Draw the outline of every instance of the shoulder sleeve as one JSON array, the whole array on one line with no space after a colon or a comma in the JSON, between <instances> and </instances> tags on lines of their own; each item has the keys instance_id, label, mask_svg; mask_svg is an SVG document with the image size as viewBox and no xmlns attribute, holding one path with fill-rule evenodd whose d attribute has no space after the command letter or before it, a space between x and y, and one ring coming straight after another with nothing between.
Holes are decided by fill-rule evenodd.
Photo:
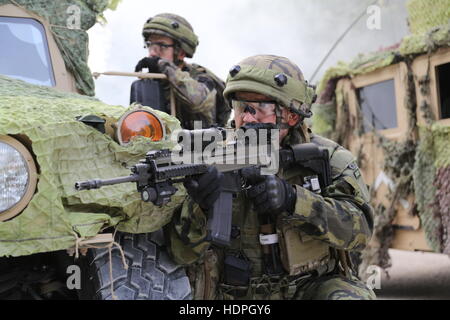
<instances>
[{"instance_id":1,"label":"shoulder sleeve","mask_svg":"<svg viewBox=\"0 0 450 320\"><path fill-rule=\"evenodd\" d=\"M317 239L322 240L339 249L352 250L362 250L369 243L373 230L373 210L369 203L369 194L360 171L352 154L347 150L331 141L325 139L319 144L329 149L330 153L330 161L333 177L332 185L327 188L323 195L316 194L296 184L297 200L294 213L289 219L295 221L304 232Z\"/></svg>"},{"instance_id":2,"label":"shoulder sleeve","mask_svg":"<svg viewBox=\"0 0 450 320\"><path fill-rule=\"evenodd\" d=\"M194 70L190 72L181 70L172 63L163 59L159 59L159 65L161 70L168 78L171 85L175 90L176 94L181 100L185 102L189 109L185 111L192 113L202 113L211 117L215 106L216 98L216 90L213 81L209 78L205 72L201 73Z\"/></svg>"}]
</instances>

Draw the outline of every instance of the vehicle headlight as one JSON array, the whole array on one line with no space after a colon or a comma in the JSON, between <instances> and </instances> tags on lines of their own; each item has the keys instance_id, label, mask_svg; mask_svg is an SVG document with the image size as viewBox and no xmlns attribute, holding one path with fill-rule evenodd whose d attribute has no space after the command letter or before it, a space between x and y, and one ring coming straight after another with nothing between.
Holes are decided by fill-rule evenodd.
<instances>
[{"instance_id":1,"label":"vehicle headlight","mask_svg":"<svg viewBox=\"0 0 450 320\"><path fill-rule=\"evenodd\" d=\"M36 166L33 158L29 151L17 140L11 137L0 135L0 222L9 219L17 215L24 209L31 199L36 188L37 178Z\"/></svg>"},{"instance_id":2,"label":"vehicle headlight","mask_svg":"<svg viewBox=\"0 0 450 320\"><path fill-rule=\"evenodd\" d=\"M165 135L165 129L162 121L157 115L147 110L137 109L126 113L119 119L118 124L117 136L118 140L121 145L127 145L134 136L141 136L149 138L153 141L161 141Z\"/></svg>"}]
</instances>

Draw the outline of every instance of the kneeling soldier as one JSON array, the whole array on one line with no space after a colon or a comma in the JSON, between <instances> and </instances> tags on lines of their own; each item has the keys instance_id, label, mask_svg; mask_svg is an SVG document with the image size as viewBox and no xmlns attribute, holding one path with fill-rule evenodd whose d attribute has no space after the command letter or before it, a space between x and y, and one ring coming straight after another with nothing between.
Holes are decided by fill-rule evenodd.
<instances>
[{"instance_id":1,"label":"kneeling soldier","mask_svg":"<svg viewBox=\"0 0 450 320\"><path fill-rule=\"evenodd\" d=\"M170 244L171 254L178 263L186 265L190 276L195 299L375 299L375 294L360 281L350 269L349 251L362 251L369 242L373 229L373 213L369 203L369 194L353 155L337 143L313 134L304 123L304 119L311 116L310 107L314 99L314 90L308 86L299 68L288 59L282 57L261 55L245 59L231 70L226 85L224 96L233 106L236 128L253 123L273 124L279 129L281 148L310 142L328 150L332 181L330 186L319 192L310 181L312 174L296 166L280 170L276 175L263 177L259 182L237 195L233 201L232 234L231 246L225 248L213 245L207 239L207 217L221 190L221 174L214 168L196 179L195 183L185 183L189 196L176 213L170 228Z\"/></svg>"}]
</instances>

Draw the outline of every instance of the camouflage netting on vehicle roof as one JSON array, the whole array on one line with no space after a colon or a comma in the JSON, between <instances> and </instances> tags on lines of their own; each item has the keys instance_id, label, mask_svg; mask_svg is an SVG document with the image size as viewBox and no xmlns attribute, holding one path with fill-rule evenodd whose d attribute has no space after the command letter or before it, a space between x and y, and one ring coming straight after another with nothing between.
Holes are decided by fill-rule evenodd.
<instances>
[{"instance_id":1,"label":"camouflage netting on vehicle roof","mask_svg":"<svg viewBox=\"0 0 450 320\"><path fill-rule=\"evenodd\" d=\"M119 0L60 0L56 1L38 0L0 0L0 5L11 4L18 6L47 20L51 26L51 31L63 57L66 67L73 75L76 81L76 85L80 93L92 96L95 94L95 87L88 64L88 34L85 32L92 27L98 19L102 19L102 13L108 8L114 9ZM79 10L80 24L79 29L73 29L74 26L73 21L74 7L70 6L76 6Z\"/></svg>"},{"instance_id":2,"label":"camouflage netting on vehicle roof","mask_svg":"<svg viewBox=\"0 0 450 320\"><path fill-rule=\"evenodd\" d=\"M420 128L420 141L416 156L414 171L414 181L416 192L416 201L420 214L422 224L425 230L427 241L431 248L437 252L442 252L450 255L450 241L449 237L450 229L450 149L448 146L450 139L450 127L446 127L436 124L430 126Z\"/></svg>"},{"instance_id":3,"label":"camouflage netting on vehicle roof","mask_svg":"<svg viewBox=\"0 0 450 320\"><path fill-rule=\"evenodd\" d=\"M450 23L431 30L429 32L422 34L416 34L410 35L404 38L399 49L399 52L401 56L417 55L422 53L433 52L439 48L446 47L450 47Z\"/></svg>"},{"instance_id":4,"label":"camouflage netting on vehicle roof","mask_svg":"<svg viewBox=\"0 0 450 320\"><path fill-rule=\"evenodd\" d=\"M360 55L350 63L341 62L335 67L328 69L318 85L318 103L313 106L313 131L337 141L347 147L352 137L363 135L361 124L362 113L357 111L357 115L351 115L348 111L348 98L337 85L339 80L345 78L350 79L356 76L378 70L402 61L408 66L407 79L401 79L408 83L405 109L408 110L408 133L405 140L390 144L384 139L379 140L379 144L383 149L386 156L383 171L395 182L395 190L388 195L389 207L385 207L381 204L376 205L375 230L375 247L368 247L363 253L363 263L361 267L375 264L385 268L390 266L389 247L394 235L392 224L396 212L390 209L398 202L410 194L415 194L417 204L410 209L411 216L419 213L430 247L439 252L450 252L450 241L448 235L450 231L450 182L450 168L442 163L445 159L450 159L450 155L438 154L435 148L440 149L434 140L436 135L448 141L450 137L436 127L427 130L423 129L418 140L416 109L422 113L428 125L432 124L434 120L429 104L425 101L418 107L416 101L416 91L411 64L416 56L432 53L441 48L450 48L450 1L428 0L417 1L412 0L409 4L412 15L412 28L416 33L404 38L400 44L375 53ZM425 97L430 95L429 85L431 77L427 76L418 80L420 90ZM370 160L363 157L362 146L355 146L360 165ZM374 136L380 138L376 131ZM336 119L338 114L342 119ZM366 269L362 267L363 275ZM438 167L435 162L441 163Z\"/></svg>"},{"instance_id":5,"label":"camouflage netting on vehicle roof","mask_svg":"<svg viewBox=\"0 0 450 320\"><path fill-rule=\"evenodd\" d=\"M319 95L325 88L330 80L337 78L347 77L351 77L355 76L359 74L367 73L390 65L398 61L397 57L398 53L393 50L389 50L391 51L386 51L369 54L362 54L358 55L356 59L349 63L346 63L342 61L338 62L337 66L331 68L327 70L318 85L317 91Z\"/></svg>"},{"instance_id":6,"label":"camouflage netting on vehicle roof","mask_svg":"<svg viewBox=\"0 0 450 320\"><path fill-rule=\"evenodd\" d=\"M146 138L139 137L130 145L126 147L121 146L108 136L76 120L76 116L96 115L106 119L116 121L127 109L120 106L109 106L93 98L72 94L62 93L47 87L31 85L21 81L0 76L0 135L26 135L32 142L32 150L39 165L39 178L36 193L26 209L18 216L9 221L0 223L0 256L17 256L64 249L74 246L77 237L89 237L94 236L105 227L115 226L122 231L134 233L152 232L159 229L170 220L173 209L185 197L182 191L174 196L171 203L163 208L158 208L141 200L134 183L111 186L96 190L78 192L73 188L76 181L99 178L103 179L129 175L130 171L126 168L136 163L150 150L171 147L172 143L167 139L160 142L152 142ZM178 120L164 113L155 111L165 122L168 133L180 128Z\"/></svg>"},{"instance_id":7,"label":"camouflage netting on vehicle roof","mask_svg":"<svg viewBox=\"0 0 450 320\"><path fill-rule=\"evenodd\" d=\"M443 25L449 23L450 19L450 0L410 0L407 4L409 25L411 32L418 34L426 32L432 28L436 26Z\"/></svg>"},{"instance_id":8,"label":"camouflage netting on vehicle roof","mask_svg":"<svg viewBox=\"0 0 450 320\"><path fill-rule=\"evenodd\" d=\"M404 60L413 56L433 52L439 48L450 47L450 22L447 18L446 24L436 25L431 28L428 28L426 32L413 34L405 37L402 41L399 47L395 46L386 50L365 54L358 55L352 62L348 63L340 61L336 66L327 70L318 84L317 93L321 94L327 86L328 82L338 78L347 77L353 77L357 75L364 74L377 70ZM450 11L449 6L445 10ZM450 0L446 0L447 4Z\"/></svg>"}]
</instances>

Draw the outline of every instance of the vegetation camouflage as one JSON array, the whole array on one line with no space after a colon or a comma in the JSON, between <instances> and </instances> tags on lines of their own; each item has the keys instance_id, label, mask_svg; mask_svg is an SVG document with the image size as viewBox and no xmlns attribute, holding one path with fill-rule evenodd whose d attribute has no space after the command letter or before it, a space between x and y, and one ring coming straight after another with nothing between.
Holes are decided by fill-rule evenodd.
<instances>
[{"instance_id":1,"label":"vegetation camouflage","mask_svg":"<svg viewBox=\"0 0 450 320\"><path fill-rule=\"evenodd\" d=\"M64 60L66 67L74 77L76 82L76 86L80 93L91 96L95 95L95 85L88 64L88 35L86 31L92 27L96 22L104 20L102 13L108 8L115 9L120 0L69 0L47 1L25 0L0 0L0 5L9 4L13 4L44 18L50 25L50 29ZM77 6L80 11L80 29L73 29L67 24L70 17L68 10L72 6Z\"/></svg>"},{"instance_id":2,"label":"vegetation camouflage","mask_svg":"<svg viewBox=\"0 0 450 320\"><path fill-rule=\"evenodd\" d=\"M354 134L361 136L363 132L362 128L353 128L349 127L348 98L336 85L339 80L371 72L404 61L408 67L408 75L404 82L407 92L405 109L407 110L409 127L407 136L404 141L391 142L374 132L385 152L386 157L383 169L394 182L397 187L391 196L391 208L377 207L375 211L375 236L383 246L365 251L363 255L365 262L361 268L362 271L367 265L374 264L384 267L390 267L390 260L387 252L393 235L391 223L394 216L394 205L409 194L414 194L419 216L426 235L427 244L436 252L450 253L447 235L450 233L450 218L448 209L449 191L447 181L450 155L447 151L449 138L449 129L435 123L429 104L425 103L417 108L414 80L411 64L414 58L426 54L430 55L440 48L450 47L450 0L410 0L407 5L409 13L409 24L412 34L405 37L399 46L374 53L360 55L350 63L339 62L337 66L328 69L318 86L319 100L313 107L312 129L315 133L323 135L344 145L348 143L350 136ZM430 96L429 82L426 77L419 80L419 90L426 96ZM421 112L427 123L423 125L417 125L417 112ZM341 118L337 118L337 109L342 110Z\"/></svg>"}]
</instances>

